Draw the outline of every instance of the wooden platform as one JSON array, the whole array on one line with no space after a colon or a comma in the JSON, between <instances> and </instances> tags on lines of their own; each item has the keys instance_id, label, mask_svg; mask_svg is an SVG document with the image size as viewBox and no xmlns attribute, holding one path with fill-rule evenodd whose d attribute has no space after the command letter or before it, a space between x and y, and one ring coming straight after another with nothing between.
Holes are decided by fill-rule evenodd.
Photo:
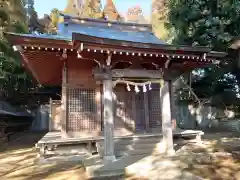
<instances>
[{"instance_id":1,"label":"wooden platform","mask_svg":"<svg viewBox=\"0 0 240 180\"><path fill-rule=\"evenodd\" d=\"M40 139L36 145L36 147L39 147L43 145L61 145L74 144L78 144L92 142L97 142L105 139L104 138L103 136L92 137L72 138L73 137L66 138L62 137L62 136L61 132L48 132L41 140ZM198 135L200 136L204 135L204 132L203 131L195 130L184 130L178 129L174 131L173 132L174 137L193 137ZM117 136L113 138L115 139L122 139L135 138L159 136L160 138L162 135L161 131L160 133L149 133L135 134L124 136Z\"/></svg>"}]
</instances>

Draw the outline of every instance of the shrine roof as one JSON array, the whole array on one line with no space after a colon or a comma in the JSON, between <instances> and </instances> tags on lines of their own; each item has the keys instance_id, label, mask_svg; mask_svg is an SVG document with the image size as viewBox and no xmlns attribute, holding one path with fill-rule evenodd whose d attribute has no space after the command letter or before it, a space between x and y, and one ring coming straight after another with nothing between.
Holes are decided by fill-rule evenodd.
<instances>
[{"instance_id":1,"label":"shrine roof","mask_svg":"<svg viewBox=\"0 0 240 180\"><path fill-rule=\"evenodd\" d=\"M85 18L75 18L71 17L72 18L65 20L65 22L60 24L59 25L59 35L74 40L73 35L74 34L78 34L91 36L101 38L111 39L114 40L134 42L140 43L161 44L166 44L163 40L159 39L155 36L151 30L151 28L149 25L118 22L102 20L97 20Z\"/></svg>"},{"instance_id":2,"label":"shrine roof","mask_svg":"<svg viewBox=\"0 0 240 180\"><path fill-rule=\"evenodd\" d=\"M57 35L43 34L26 34L8 33L12 35L17 35L20 39L21 37L25 38L29 38L44 39L55 40L74 41L76 35L83 35L112 40L119 41L124 41L132 43L137 43L162 45L167 44L162 40L157 38L153 33L150 25L144 24L138 24L122 22L109 21L105 20L99 20L84 18L78 18L64 15L64 19L65 18L64 22L59 24L58 29Z\"/></svg>"},{"instance_id":3,"label":"shrine roof","mask_svg":"<svg viewBox=\"0 0 240 180\"><path fill-rule=\"evenodd\" d=\"M13 35L25 38L34 38L45 39L54 40L58 40L71 41L71 39L69 37L57 35L45 34L27 34L15 33L9 32L5 34Z\"/></svg>"}]
</instances>

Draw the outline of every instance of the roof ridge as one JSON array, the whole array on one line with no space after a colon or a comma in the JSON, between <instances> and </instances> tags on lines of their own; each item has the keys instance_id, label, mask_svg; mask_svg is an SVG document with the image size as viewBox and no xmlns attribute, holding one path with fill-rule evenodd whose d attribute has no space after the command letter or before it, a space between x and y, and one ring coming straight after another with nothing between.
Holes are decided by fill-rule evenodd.
<instances>
[{"instance_id":1,"label":"roof ridge","mask_svg":"<svg viewBox=\"0 0 240 180\"><path fill-rule=\"evenodd\" d=\"M142 24L130 22L113 21L106 20L102 19L84 18L76 16L71 15L64 13L59 13L61 14L59 15L64 17L64 22L67 22L72 19L73 20L78 20L82 21L80 20L91 22L102 23L107 24L109 23L117 25L130 26L143 27L147 28L152 29L152 25L150 24Z\"/></svg>"}]
</instances>

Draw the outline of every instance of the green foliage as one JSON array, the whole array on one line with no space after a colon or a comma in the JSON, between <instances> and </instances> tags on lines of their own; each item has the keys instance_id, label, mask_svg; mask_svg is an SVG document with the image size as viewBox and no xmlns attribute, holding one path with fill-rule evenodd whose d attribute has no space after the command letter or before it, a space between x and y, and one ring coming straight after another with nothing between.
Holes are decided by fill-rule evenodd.
<instances>
[{"instance_id":1,"label":"green foliage","mask_svg":"<svg viewBox=\"0 0 240 180\"><path fill-rule=\"evenodd\" d=\"M58 9L54 8L54 10L53 8L50 14L51 22L52 23L54 27L58 27L57 26L60 20L60 11Z\"/></svg>"},{"instance_id":2,"label":"green foliage","mask_svg":"<svg viewBox=\"0 0 240 180\"><path fill-rule=\"evenodd\" d=\"M240 2L233 0L195 0L197 1L189 0L170 0L169 3L169 22L168 27L175 29L175 34L174 43L182 44L195 45L200 45L209 46L216 50L226 50L232 37L239 35L240 29L239 21L240 19Z\"/></svg>"},{"instance_id":3,"label":"green foliage","mask_svg":"<svg viewBox=\"0 0 240 180\"><path fill-rule=\"evenodd\" d=\"M169 11L168 16L168 21L166 25L169 30L169 36L171 37L172 43L180 45L190 45L194 46L198 45L211 47L213 50L220 51L226 51L228 48L232 38L240 34L240 27L239 23L240 19L240 1L232 0L170 0L168 6ZM238 100L235 96L239 93L236 87L239 87L240 77L235 61L229 62L227 57L225 61L218 66L209 67L204 69L202 76L197 75L192 81L193 82L187 81L192 84L193 91L201 98L211 100L211 103L218 104L220 99L221 104L232 104L239 106Z\"/></svg>"},{"instance_id":4,"label":"green foliage","mask_svg":"<svg viewBox=\"0 0 240 180\"><path fill-rule=\"evenodd\" d=\"M8 32L27 33L29 28L27 28L25 11L22 2L18 0L10 0L5 2L4 7L0 9L0 20L2 28L0 30L0 53L1 51L0 58L0 96L1 100L10 100L10 102L15 101L18 97L18 92L23 91L27 91L28 87L24 86L22 82L31 82L31 79L27 77L27 75L23 69L20 64L20 57L14 52L12 48L3 35L3 32Z\"/></svg>"}]
</instances>

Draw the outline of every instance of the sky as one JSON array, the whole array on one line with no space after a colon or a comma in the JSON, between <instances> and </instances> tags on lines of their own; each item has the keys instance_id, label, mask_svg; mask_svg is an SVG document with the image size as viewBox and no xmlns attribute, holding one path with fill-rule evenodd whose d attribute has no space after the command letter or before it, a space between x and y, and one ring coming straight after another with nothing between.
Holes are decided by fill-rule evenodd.
<instances>
[{"instance_id":1,"label":"sky","mask_svg":"<svg viewBox=\"0 0 240 180\"><path fill-rule=\"evenodd\" d=\"M131 7L138 5L143 9L144 15L149 17L151 8L151 0L114 0L114 2L116 5L118 11L122 14L126 13L128 8ZM65 6L66 8L67 0L35 0L35 8L38 13L39 18L40 17L43 17L44 14L49 14L52 9L55 8L59 9L60 10L64 10ZM106 0L102 0L102 5L104 6Z\"/></svg>"}]
</instances>

